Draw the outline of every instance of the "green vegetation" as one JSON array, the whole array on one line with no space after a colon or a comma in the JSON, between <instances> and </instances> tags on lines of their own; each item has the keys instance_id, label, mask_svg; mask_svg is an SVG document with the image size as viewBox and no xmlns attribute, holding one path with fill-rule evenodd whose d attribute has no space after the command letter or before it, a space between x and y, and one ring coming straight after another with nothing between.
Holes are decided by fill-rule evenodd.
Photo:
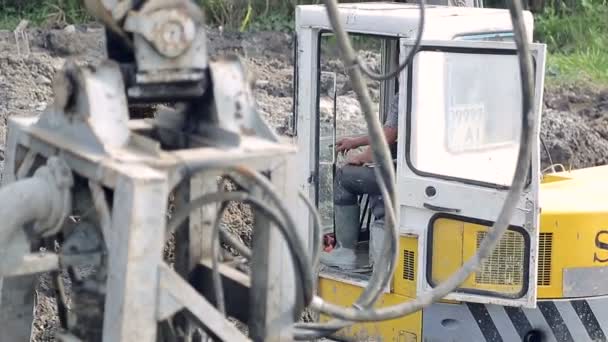
<instances>
[{"instance_id":1,"label":"green vegetation","mask_svg":"<svg viewBox=\"0 0 608 342\"><path fill-rule=\"evenodd\" d=\"M535 11L535 40L548 43L547 83L590 82L608 86L608 0L527 0L528 6ZM321 3L321 0L197 0L205 10L207 19L212 25L221 26L226 30L237 31L291 31L294 25L294 7L300 4ZM13 29L23 17L40 26L62 26L91 20L82 6L82 0L0 0L0 29ZM486 7L506 7L505 0L486 0Z\"/></svg>"},{"instance_id":2,"label":"green vegetation","mask_svg":"<svg viewBox=\"0 0 608 342\"><path fill-rule=\"evenodd\" d=\"M608 0L592 1L586 0L574 7L549 7L536 16L535 40L544 42L548 45L547 81L555 83L590 82L602 85L608 85Z\"/></svg>"},{"instance_id":3,"label":"green vegetation","mask_svg":"<svg viewBox=\"0 0 608 342\"><path fill-rule=\"evenodd\" d=\"M300 4L320 3L320 0L196 0L204 9L207 19L213 25L222 26L227 30L237 31L255 30L290 31L294 24L294 7ZM83 0L0 0L0 29L12 29L24 18L29 20L36 26L74 24L91 20L82 4ZM351 0L356 2L361 0Z\"/></svg>"},{"instance_id":4,"label":"green vegetation","mask_svg":"<svg viewBox=\"0 0 608 342\"><path fill-rule=\"evenodd\" d=\"M294 17L293 15L295 6L307 3L317 3L320 1L307 0L216 0L197 0L202 6L205 11L207 18L216 25L221 26L229 30L238 30L242 31L246 30L271 31L290 31L294 25Z\"/></svg>"},{"instance_id":5,"label":"green vegetation","mask_svg":"<svg viewBox=\"0 0 608 342\"><path fill-rule=\"evenodd\" d=\"M7 0L0 0L0 29L14 29L19 23L21 19L28 19L33 25L40 26L60 26L84 22L91 19L82 5L82 0L47 0L41 1Z\"/></svg>"}]
</instances>

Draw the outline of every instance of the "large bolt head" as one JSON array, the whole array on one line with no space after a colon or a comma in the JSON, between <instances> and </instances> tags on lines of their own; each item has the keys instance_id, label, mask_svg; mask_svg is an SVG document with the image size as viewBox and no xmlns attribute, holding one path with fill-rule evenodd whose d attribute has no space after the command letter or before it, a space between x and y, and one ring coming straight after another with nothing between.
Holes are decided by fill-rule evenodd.
<instances>
[{"instance_id":1,"label":"large bolt head","mask_svg":"<svg viewBox=\"0 0 608 342\"><path fill-rule=\"evenodd\" d=\"M168 57L173 58L177 57L185 53L192 44L196 35L196 26L192 19L187 15L178 10L172 10L164 13L164 20L160 20L156 23L154 31L153 40L155 46L160 53Z\"/></svg>"}]
</instances>

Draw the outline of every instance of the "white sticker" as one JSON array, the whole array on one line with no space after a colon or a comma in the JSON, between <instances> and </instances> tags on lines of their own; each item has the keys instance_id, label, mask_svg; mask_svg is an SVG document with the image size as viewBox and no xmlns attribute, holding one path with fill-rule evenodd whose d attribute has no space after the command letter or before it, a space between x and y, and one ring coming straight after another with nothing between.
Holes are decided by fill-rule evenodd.
<instances>
[{"instance_id":1,"label":"white sticker","mask_svg":"<svg viewBox=\"0 0 608 342\"><path fill-rule=\"evenodd\" d=\"M465 152L480 149L484 147L485 138L486 114L485 108L483 104L467 104L465 105L456 105L449 108L447 115L447 126L446 132L447 148L451 153Z\"/></svg>"}]
</instances>

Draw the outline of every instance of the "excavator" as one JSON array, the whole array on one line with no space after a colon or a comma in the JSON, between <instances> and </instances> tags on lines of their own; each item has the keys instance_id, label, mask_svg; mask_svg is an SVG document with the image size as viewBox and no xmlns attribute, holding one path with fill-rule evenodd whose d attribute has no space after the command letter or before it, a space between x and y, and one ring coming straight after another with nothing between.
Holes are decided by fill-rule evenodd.
<instances>
[{"instance_id":1,"label":"excavator","mask_svg":"<svg viewBox=\"0 0 608 342\"><path fill-rule=\"evenodd\" d=\"M392 280L377 303L379 308L409 301L427 293L453 273L475 252L495 220L513 176L521 129L521 89L512 24L507 9L483 8L474 3L467 6L427 5L424 28L419 46L414 47L420 19L417 5L398 3L341 3L338 8L345 30L359 41L375 41L382 73L396 69L411 49L417 48L412 63L392 79L380 81L377 110L381 123L387 118L394 97L398 97L398 129L395 159L399 242L397 266ZM601 196L607 190L602 179L608 170L608 166L541 172L539 131L533 140L529 178L509 227L490 257L456 290L442 300L406 317L380 322L358 323L340 331L339 335L359 341L606 341L608 330L608 268L608 204ZM330 67L332 29L324 6L305 5L297 7L297 39L294 132L298 143L299 185L315 200L322 217L328 258L343 258L347 249L357 261L357 267L340 267L340 262L323 264L318 273L318 295L333 303L348 306L355 302L369 282L374 253L386 233L373 194L360 194L356 212L342 209L336 199L338 170L346 165L345 158L334 151L337 138L365 135L365 131L352 124L356 116L346 114L345 93L335 89L337 80L345 71ZM533 114L538 123L541 119L546 52L545 45L533 41L533 15L527 11L523 13L533 61L535 94ZM299 220L311 227L314 222L304 213ZM331 318L319 314L319 323ZM375 167L372 162L359 167Z\"/></svg>"},{"instance_id":2,"label":"excavator","mask_svg":"<svg viewBox=\"0 0 608 342\"><path fill-rule=\"evenodd\" d=\"M336 176L345 164L335 148L337 137L362 134L360 114L344 115L349 89L338 89L342 72L367 65L367 58L359 58L356 65L325 63L336 31L327 6L303 5L296 7L293 142L277 136L256 111L251 79L242 60L234 57L209 58L203 12L193 0L85 0L88 10L105 24L109 57L95 67L68 62L53 80L54 101L39 116L9 117L0 203L0 341L27 342L31 338L35 287L39 273L49 273L54 284L59 325L57 339L63 342L294 341L326 337L362 341L607 341L608 204L604 202L606 167L541 172L539 126L541 118L546 47L533 41L533 17L528 11L483 8L481 1L436 1L418 5L401 3L343 3L335 8L345 30L363 44L372 43L379 51L381 73L398 70L397 77L381 77L374 87L380 121L395 120L395 209L376 196L362 194L355 200L359 210L344 211L335 200ZM517 202L494 249L457 288L414 309L406 306L429 298L490 241L504 205L513 198ZM246 247L221 226L221 217L230 202L247 203L254 213L252 245ZM136 118L130 111L133 105L164 104L152 118ZM337 267L331 260L339 250L351 252L355 267ZM394 272L383 265L386 241L397 250ZM525 33L533 67L521 67L521 32ZM379 297L372 310L357 300L371 288ZM220 257L219 238L239 255ZM306 308L313 308L315 322L299 322ZM382 308L410 308L409 315L396 311L382 317ZM236 191L221 190L218 178L231 181ZM375 287L379 268L384 270L386 286ZM171 244L175 253L172 261L164 253ZM517 177L524 191L512 192ZM320 253L323 233L327 238L326 251ZM371 169L379 167L372 162L358 166ZM528 156L530 171L521 166ZM531 144L519 143L531 134ZM245 331L234 320L248 325Z\"/></svg>"}]
</instances>

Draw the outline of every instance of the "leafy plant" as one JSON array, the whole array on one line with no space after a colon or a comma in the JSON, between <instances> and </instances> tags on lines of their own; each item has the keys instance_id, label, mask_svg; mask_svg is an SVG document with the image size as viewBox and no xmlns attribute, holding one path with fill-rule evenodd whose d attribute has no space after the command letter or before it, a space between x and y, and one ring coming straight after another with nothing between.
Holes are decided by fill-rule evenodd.
<instances>
[{"instance_id":1,"label":"leafy plant","mask_svg":"<svg viewBox=\"0 0 608 342\"><path fill-rule=\"evenodd\" d=\"M288 32L292 31L295 24L294 18L285 15L277 14L271 14L257 19L251 24L250 29L254 31L277 31Z\"/></svg>"},{"instance_id":2,"label":"leafy plant","mask_svg":"<svg viewBox=\"0 0 608 342\"><path fill-rule=\"evenodd\" d=\"M60 0L32 1L0 0L0 28L13 30L22 18L30 21L35 25L60 26L79 23L90 20L91 18L82 5L80 0Z\"/></svg>"},{"instance_id":3,"label":"leafy plant","mask_svg":"<svg viewBox=\"0 0 608 342\"><path fill-rule=\"evenodd\" d=\"M559 82L565 82L576 79L577 81L586 80L597 83L608 85L608 7L607 0L584 0L569 7L563 4L546 7L543 12L536 15L535 39L547 44L549 53L548 68L555 74L553 78Z\"/></svg>"}]
</instances>

